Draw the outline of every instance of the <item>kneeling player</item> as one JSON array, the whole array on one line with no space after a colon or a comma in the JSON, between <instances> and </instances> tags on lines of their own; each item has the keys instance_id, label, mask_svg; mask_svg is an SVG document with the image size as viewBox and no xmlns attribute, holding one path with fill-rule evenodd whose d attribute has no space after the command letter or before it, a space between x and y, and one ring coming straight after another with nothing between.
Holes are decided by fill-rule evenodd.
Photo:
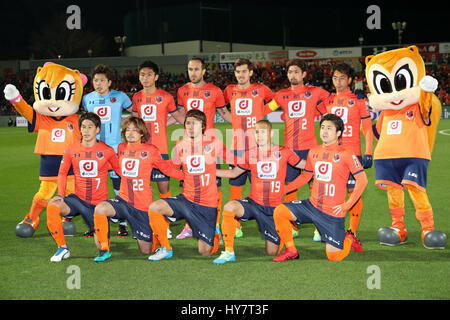
<instances>
[{"instance_id":1,"label":"kneeling player","mask_svg":"<svg viewBox=\"0 0 450 320\"><path fill-rule=\"evenodd\" d=\"M217 170L217 175L228 178L235 178L247 170L251 172L252 179L250 196L245 199L229 201L224 207L222 226L223 239L225 246L225 250L213 263L220 264L235 261L234 240L236 230L235 225L235 218L244 221L253 219L257 221L262 237L266 239L266 251L268 255L276 255L279 250L280 239L276 231L273 216L273 212L276 206L282 203L284 195L283 188L286 175L286 168L288 164L300 169L304 168L306 161L301 159L291 150L282 146L272 144L273 133L271 123L266 120L259 120L255 126L256 147L252 148L246 152L242 160L231 170Z\"/></svg>"},{"instance_id":2,"label":"kneeling player","mask_svg":"<svg viewBox=\"0 0 450 320\"><path fill-rule=\"evenodd\" d=\"M140 118L130 117L125 120L122 130L122 136L125 142L119 145L118 151L121 181L119 193L115 198L99 203L95 208L94 219L96 239L100 252L94 260L96 262L103 262L111 258L109 231L109 222L108 218L123 219L129 222L133 231L133 235L138 241L138 247L143 254L151 254L153 244L153 233L150 227L147 210L152 201L151 174L153 168L157 168L166 174L179 180L183 178L183 174L169 160L163 160L157 148L153 145L147 144L149 133L144 121Z\"/></svg>"},{"instance_id":3,"label":"kneeling player","mask_svg":"<svg viewBox=\"0 0 450 320\"><path fill-rule=\"evenodd\" d=\"M207 136L203 134L206 128L206 117L204 113L196 109L191 109L186 114L184 125L185 129L185 134L183 139L177 142L173 152L173 163L182 167L184 175L183 193L175 197L160 199L152 203L149 208L149 214L150 224L162 246L156 252L148 258L151 262L170 258L174 255L167 236L167 229L170 221L185 219L193 231L193 237L198 238L198 250L201 255L206 256L214 253L218 250L220 234L216 233L217 208L219 197L216 181L216 170L217 158L233 159L233 155L227 150L222 142L213 136Z\"/></svg>"},{"instance_id":4,"label":"kneeling player","mask_svg":"<svg viewBox=\"0 0 450 320\"><path fill-rule=\"evenodd\" d=\"M93 219L95 205L104 200L108 199L107 175L110 167L119 173L119 165L117 156L113 149L101 141L97 141L96 136L101 127L101 121L98 115L94 113L84 113L79 120L79 125L82 137L81 144L80 142L70 145L65 151L58 175L58 195L51 199L47 207L47 226L52 236L55 240L58 246L57 252L51 257L50 261L59 262L63 259L67 259L70 255L65 239L63 231L63 224L60 216L71 218L81 214L89 227L90 231L94 231L94 217ZM75 176L75 192L65 197L64 198L67 175L72 165Z\"/></svg>"},{"instance_id":5,"label":"kneeling player","mask_svg":"<svg viewBox=\"0 0 450 320\"><path fill-rule=\"evenodd\" d=\"M323 144L310 150L305 169L299 177L286 187L285 192L289 192L302 186L314 177L313 187L310 198L306 200L287 202L276 207L274 214L274 219L277 232L287 247L282 254L274 259L274 261L284 261L298 258L298 253L293 241L291 223L299 224L308 223L314 223L322 238L326 243L326 253L329 260L336 261L342 260L349 254L350 248L359 251L360 244L351 233L345 232L345 217L347 210L353 206L360 197L367 183L367 178L362 166L357 157L344 149L341 144L341 138L344 131L344 124L341 118L333 114L326 114L320 122L320 134ZM349 173L353 174L356 180L354 191L345 203L346 196L345 192Z\"/></svg>"}]
</instances>

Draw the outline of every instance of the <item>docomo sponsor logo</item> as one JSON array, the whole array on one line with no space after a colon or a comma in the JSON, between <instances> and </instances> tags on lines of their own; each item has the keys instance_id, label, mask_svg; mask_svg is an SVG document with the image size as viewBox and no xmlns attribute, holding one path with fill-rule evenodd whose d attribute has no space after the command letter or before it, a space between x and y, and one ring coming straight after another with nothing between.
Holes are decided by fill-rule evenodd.
<instances>
[{"instance_id":1,"label":"docomo sponsor logo","mask_svg":"<svg viewBox=\"0 0 450 320\"><path fill-rule=\"evenodd\" d=\"M79 163L79 164L80 175L83 177L97 177L98 173L98 164L96 160L81 160Z\"/></svg>"},{"instance_id":2,"label":"docomo sponsor logo","mask_svg":"<svg viewBox=\"0 0 450 320\"><path fill-rule=\"evenodd\" d=\"M52 142L64 142L65 140L65 130L60 128L53 128L51 134L51 138Z\"/></svg>"},{"instance_id":3,"label":"docomo sponsor logo","mask_svg":"<svg viewBox=\"0 0 450 320\"><path fill-rule=\"evenodd\" d=\"M236 99L235 105L236 109L235 111L237 115L251 115L252 113L252 99L244 98L239 98L241 99Z\"/></svg>"},{"instance_id":4,"label":"docomo sponsor logo","mask_svg":"<svg viewBox=\"0 0 450 320\"><path fill-rule=\"evenodd\" d=\"M187 109L188 111L192 109L196 109L202 111L203 111L204 106L204 102L202 99L198 99L190 98L187 102Z\"/></svg>"},{"instance_id":5,"label":"docomo sponsor logo","mask_svg":"<svg viewBox=\"0 0 450 320\"><path fill-rule=\"evenodd\" d=\"M288 104L288 108L289 116L290 118L294 118L303 117L305 114L305 110L306 102L303 100L297 100L293 101L289 101Z\"/></svg>"},{"instance_id":6,"label":"docomo sponsor logo","mask_svg":"<svg viewBox=\"0 0 450 320\"><path fill-rule=\"evenodd\" d=\"M99 106L94 108L94 113L96 113L100 118L102 123L103 122L107 122L111 120L111 107L109 106Z\"/></svg>"},{"instance_id":7,"label":"docomo sponsor logo","mask_svg":"<svg viewBox=\"0 0 450 320\"><path fill-rule=\"evenodd\" d=\"M139 163L140 165L139 159L135 159L125 158L122 161L122 175L126 177L137 177L139 172Z\"/></svg>"},{"instance_id":8,"label":"docomo sponsor logo","mask_svg":"<svg viewBox=\"0 0 450 320\"><path fill-rule=\"evenodd\" d=\"M318 161L315 165L315 174L316 174L315 178L318 180L327 182L331 181L332 175L332 165L330 162Z\"/></svg>"},{"instance_id":9,"label":"docomo sponsor logo","mask_svg":"<svg viewBox=\"0 0 450 320\"><path fill-rule=\"evenodd\" d=\"M261 161L257 162L257 168L258 178L261 179L275 179L277 174L277 166L275 162L273 161Z\"/></svg>"},{"instance_id":10,"label":"docomo sponsor logo","mask_svg":"<svg viewBox=\"0 0 450 320\"><path fill-rule=\"evenodd\" d=\"M145 121L156 121L157 117L156 106L157 105L151 104L147 105L142 105L141 107L141 111L142 119Z\"/></svg>"},{"instance_id":11,"label":"docomo sponsor logo","mask_svg":"<svg viewBox=\"0 0 450 320\"><path fill-rule=\"evenodd\" d=\"M186 161L187 169L189 173L193 174L197 174L204 173L205 171L205 156L203 155L190 155L192 156L187 156Z\"/></svg>"},{"instance_id":12,"label":"docomo sponsor logo","mask_svg":"<svg viewBox=\"0 0 450 320\"><path fill-rule=\"evenodd\" d=\"M346 124L348 121L348 109L345 107L338 106L334 106L333 108L332 106L331 112L342 119L344 124Z\"/></svg>"},{"instance_id":13,"label":"docomo sponsor logo","mask_svg":"<svg viewBox=\"0 0 450 320\"><path fill-rule=\"evenodd\" d=\"M387 134L392 135L397 135L401 134L402 130L402 121L400 120L392 120L388 122Z\"/></svg>"}]
</instances>

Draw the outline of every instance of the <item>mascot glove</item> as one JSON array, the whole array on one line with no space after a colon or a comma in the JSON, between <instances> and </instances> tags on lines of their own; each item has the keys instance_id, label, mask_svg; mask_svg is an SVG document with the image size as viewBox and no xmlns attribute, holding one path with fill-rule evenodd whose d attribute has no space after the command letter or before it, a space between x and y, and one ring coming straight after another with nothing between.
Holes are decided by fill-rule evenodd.
<instances>
[{"instance_id":1,"label":"mascot glove","mask_svg":"<svg viewBox=\"0 0 450 320\"><path fill-rule=\"evenodd\" d=\"M435 92L438 86L438 81L434 78L430 76L426 75L421 79L419 83L419 87L426 92Z\"/></svg>"},{"instance_id":2,"label":"mascot glove","mask_svg":"<svg viewBox=\"0 0 450 320\"><path fill-rule=\"evenodd\" d=\"M20 95L20 93L15 86L11 84L7 84L4 89L4 93L5 99L9 100L10 101L16 100Z\"/></svg>"},{"instance_id":3,"label":"mascot glove","mask_svg":"<svg viewBox=\"0 0 450 320\"><path fill-rule=\"evenodd\" d=\"M367 155L367 154L363 156L362 163L364 169L366 169L371 168L373 163L373 159L372 155Z\"/></svg>"}]
</instances>

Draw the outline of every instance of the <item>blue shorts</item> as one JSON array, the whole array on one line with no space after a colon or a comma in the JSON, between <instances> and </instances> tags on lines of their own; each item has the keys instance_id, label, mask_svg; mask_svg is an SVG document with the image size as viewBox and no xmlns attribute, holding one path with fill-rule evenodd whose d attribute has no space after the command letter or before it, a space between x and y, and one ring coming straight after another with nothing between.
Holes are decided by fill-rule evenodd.
<instances>
[{"instance_id":1,"label":"blue shorts","mask_svg":"<svg viewBox=\"0 0 450 320\"><path fill-rule=\"evenodd\" d=\"M180 194L175 197L171 197L162 199L173 209L173 215L167 218L173 222L178 220L185 219L193 231L193 236L203 241L213 247L216 225L217 213L217 207L208 207L197 204L186 199L183 194Z\"/></svg>"},{"instance_id":2,"label":"blue shorts","mask_svg":"<svg viewBox=\"0 0 450 320\"><path fill-rule=\"evenodd\" d=\"M154 168L155 169L152 169L151 181L158 182L166 181L170 181L170 177L168 176L167 176L158 169ZM162 159L164 160L168 160L169 158L168 154L161 154Z\"/></svg>"},{"instance_id":3,"label":"blue shorts","mask_svg":"<svg viewBox=\"0 0 450 320\"><path fill-rule=\"evenodd\" d=\"M286 176L285 181L289 183L296 179L300 174L301 174L302 170L294 167L289 164L288 164L286 172ZM305 150L293 150L295 154L301 158L306 160L309 152L309 149ZM312 177L311 182L313 179Z\"/></svg>"},{"instance_id":4,"label":"blue shorts","mask_svg":"<svg viewBox=\"0 0 450 320\"><path fill-rule=\"evenodd\" d=\"M380 159L374 161L376 174L376 183L380 188L385 188L386 184L390 184L401 188L406 184L413 185L425 191L427 184L427 171L430 160L418 158L400 158L398 159Z\"/></svg>"},{"instance_id":5,"label":"blue shorts","mask_svg":"<svg viewBox=\"0 0 450 320\"><path fill-rule=\"evenodd\" d=\"M297 219L294 223L296 224L313 223L316 227L321 236L322 240L337 248L342 249L345 237L345 217L333 217L315 208L308 199L306 200L297 200L283 204L295 215Z\"/></svg>"},{"instance_id":6,"label":"blue shorts","mask_svg":"<svg viewBox=\"0 0 450 320\"><path fill-rule=\"evenodd\" d=\"M147 211L142 211L135 208L130 205L124 200L121 197L117 196L114 198L106 201L111 204L115 210L116 214L113 218L126 220L130 223L131 228L133 237L148 242L152 242L153 236L153 232L150 226L148 215Z\"/></svg>"},{"instance_id":7,"label":"blue shorts","mask_svg":"<svg viewBox=\"0 0 450 320\"><path fill-rule=\"evenodd\" d=\"M64 217L68 218L72 218L76 216L81 215L88 226L90 231L94 231L94 213L95 205L88 203L81 199L76 195L72 193L65 197L64 198L64 202L69 206L70 210L69 214Z\"/></svg>"},{"instance_id":8,"label":"blue shorts","mask_svg":"<svg viewBox=\"0 0 450 320\"><path fill-rule=\"evenodd\" d=\"M275 225L274 223L273 214L275 207L262 206L251 199L250 197L240 200L236 200L244 207L244 215L238 219L242 221L246 221L255 219L259 227L262 237L271 242L277 245L281 244L280 243L280 239L276 231Z\"/></svg>"},{"instance_id":9,"label":"blue shorts","mask_svg":"<svg viewBox=\"0 0 450 320\"><path fill-rule=\"evenodd\" d=\"M249 170L248 170L235 178L230 178L229 180L229 184L233 186L243 186L246 184L247 178L251 184L251 174ZM231 152L233 152L235 156L242 157L245 153L245 151L241 150L234 150ZM229 164L229 168L232 169L236 166L230 165Z\"/></svg>"},{"instance_id":10,"label":"blue shorts","mask_svg":"<svg viewBox=\"0 0 450 320\"><path fill-rule=\"evenodd\" d=\"M349 176L347 183L347 189L349 189L353 190L355 186L356 182L356 180L354 176L350 173ZM362 164L362 157L361 155L357 156L357 157L360 163Z\"/></svg>"},{"instance_id":11,"label":"blue shorts","mask_svg":"<svg viewBox=\"0 0 450 320\"><path fill-rule=\"evenodd\" d=\"M53 177L57 179L61 161L64 157L61 155L41 155L40 158L40 177ZM72 166L71 166L67 175L74 175Z\"/></svg>"}]
</instances>

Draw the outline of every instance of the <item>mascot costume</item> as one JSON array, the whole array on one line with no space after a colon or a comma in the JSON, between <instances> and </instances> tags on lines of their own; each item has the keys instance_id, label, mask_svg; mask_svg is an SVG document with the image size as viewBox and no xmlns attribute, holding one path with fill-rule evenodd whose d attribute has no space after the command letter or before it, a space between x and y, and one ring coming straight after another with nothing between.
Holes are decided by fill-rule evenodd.
<instances>
[{"instance_id":1,"label":"mascot costume","mask_svg":"<svg viewBox=\"0 0 450 320\"><path fill-rule=\"evenodd\" d=\"M32 107L21 97L20 93L14 85L9 84L5 86L4 95L21 115L27 119L29 123L28 128L29 132L37 132L37 139L34 152L40 156L40 189L34 196L30 210L23 220L16 227L16 234L21 237L32 237L39 224L39 214L46 207L48 202L54 194L57 188L57 178L61 159L67 146L81 139L78 123L79 117L76 113L79 109L84 87L87 81L87 77L79 72L54 63L49 62L37 69L37 73L34 79L34 91L35 101ZM69 172L66 193L70 195L74 190L74 181L73 172Z\"/></svg>"},{"instance_id":2,"label":"mascot costume","mask_svg":"<svg viewBox=\"0 0 450 320\"><path fill-rule=\"evenodd\" d=\"M366 77L371 94L368 99L370 107L376 112L381 110L380 116L374 128L374 133L378 141L374 154L374 159L376 174L376 185L381 188L386 189L390 214L392 219L392 226L379 229L378 238L381 244L393 246L402 244L407 242L407 233L404 220L405 211L404 200L404 189L406 189L414 205L416 211L415 215L421 224L423 245L429 249L444 249L446 245L446 235L434 227L433 211L426 192L427 176L427 170L435 140L437 126L441 115L441 103L433 93L437 89L438 81L430 76L425 75L425 65L416 45L366 57Z\"/></svg>"}]
</instances>

